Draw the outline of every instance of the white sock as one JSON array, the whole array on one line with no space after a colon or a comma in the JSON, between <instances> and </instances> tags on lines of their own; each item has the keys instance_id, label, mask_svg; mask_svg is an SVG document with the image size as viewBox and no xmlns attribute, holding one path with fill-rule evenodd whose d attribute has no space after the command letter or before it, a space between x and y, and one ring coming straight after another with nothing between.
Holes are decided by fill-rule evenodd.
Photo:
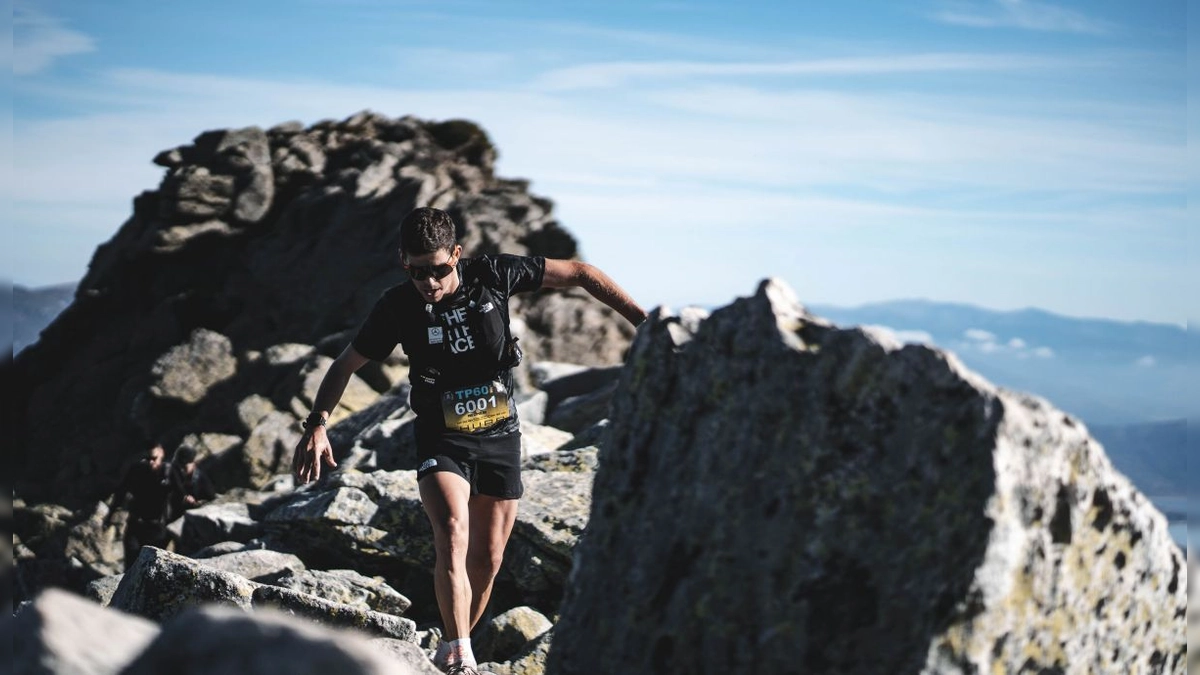
<instances>
[{"instance_id":1,"label":"white sock","mask_svg":"<svg viewBox=\"0 0 1200 675\"><path fill-rule=\"evenodd\" d=\"M470 641L470 637L449 641L448 646L449 653L456 654L460 657L452 661L455 663L462 663L474 667L478 665L473 653L471 645L471 639Z\"/></svg>"}]
</instances>

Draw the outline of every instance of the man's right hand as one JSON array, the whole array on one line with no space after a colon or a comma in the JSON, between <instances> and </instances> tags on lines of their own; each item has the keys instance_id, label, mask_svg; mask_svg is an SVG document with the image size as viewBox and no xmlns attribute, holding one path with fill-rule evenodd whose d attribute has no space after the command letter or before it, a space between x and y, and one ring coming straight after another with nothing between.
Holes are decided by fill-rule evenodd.
<instances>
[{"instance_id":1,"label":"man's right hand","mask_svg":"<svg viewBox=\"0 0 1200 675\"><path fill-rule=\"evenodd\" d=\"M318 480L321 474L321 467L322 463L331 468L338 466L333 458L332 451L324 426L316 425L305 431L297 445L293 458L293 473L297 483L301 485Z\"/></svg>"}]
</instances>

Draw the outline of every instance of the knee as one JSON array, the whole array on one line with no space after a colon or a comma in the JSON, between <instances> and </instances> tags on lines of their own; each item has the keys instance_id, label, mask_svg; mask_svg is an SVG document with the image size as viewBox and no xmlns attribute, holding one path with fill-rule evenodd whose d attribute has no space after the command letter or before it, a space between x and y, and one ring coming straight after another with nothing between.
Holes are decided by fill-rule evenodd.
<instances>
[{"instance_id":1,"label":"knee","mask_svg":"<svg viewBox=\"0 0 1200 675\"><path fill-rule=\"evenodd\" d=\"M468 524L466 520L454 517L450 517L437 525L435 535L435 551L439 560L451 565L455 561L462 560L467 552L469 537Z\"/></svg>"},{"instance_id":2,"label":"knee","mask_svg":"<svg viewBox=\"0 0 1200 675\"><path fill-rule=\"evenodd\" d=\"M503 549L489 548L485 550L473 550L469 552L466 563L469 571L473 576L494 578L498 573L503 561Z\"/></svg>"}]
</instances>

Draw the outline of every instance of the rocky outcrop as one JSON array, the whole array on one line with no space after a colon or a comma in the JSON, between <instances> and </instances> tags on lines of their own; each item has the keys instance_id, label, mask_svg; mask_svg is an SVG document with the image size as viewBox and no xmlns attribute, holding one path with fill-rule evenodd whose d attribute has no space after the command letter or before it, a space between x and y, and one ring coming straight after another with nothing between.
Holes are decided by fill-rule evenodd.
<instances>
[{"instance_id":1,"label":"rocky outcrop","mask_svg":"<svg viewBox=\"0 0 1200 675\"><path fill-rule=\"evenodd\" d=\"M655 672L959 673L964 672L1183 673L1187 568L1162 516L1115 470L1082 424L1041 400L996 388L965 369L951 354L857 330L842 330L807 314L783 284L765 281L756 294L715 312L656 313L638 334L613 402L609 439L596 475L593 506L547 664L548 673Z\"/></svg>"},{"instance_id":2,"label":"rocky outcrop","mask_svg":"<svg viewBox=\"0 0 1200 675\"><path fill-rule=\"evenodd\" d=\"M108 525L109 510L102 502L74 512L65 507L52 504L29 505L18 499L13 503L12 520L15 529L13 537L13 575L11 583L17 601L32 599L39 589L49 587L66 587L81 593L88 583L122 571L122 552L118 528L124 523L124 512L118 513Z\"/></svg>"},{"instance_id":3,"label":"rocky outcrop","mask_svg":"<svg viewBox=\"0 0 1200 675\"><path fill-rule=\"evenodd\" d=\"M220 449L233 470L220 473L222 490L237 485L262 485L283 468L316 384L329 359L338 355L382 291L404 279L396 259L398 222L413 206L428 205L447 209L463 227L459 237L469 255L503 252L575 258L578 244L555 220L551 202L528 193L528 183L494 176L495 152L482 129L465 120L435 123L363 112L343 121L204 132L188 145L163 152L154 161L167 170L160 187L137 196L130 219L95 254L73 302L14 363L17 426L10 431L18 496L30 504L54 500L76 510L94 503L116 484L123 465L157 439L172 447L189 437L235 437ZM512 305L527 357L598 365L618 362L632 334L625 321L580 291L524 295ZM400 354L364 370L335 418L354 414L404 379L406 364ZM71 410L71 424L61 424L63 410Z\"/></svg>"},{"instance_id":4,"label":"rocky outcrop","mask_svg":"<svg viewBox=\"0 0 1200 675\"><path fill-rule=\"evenodd\" d=\"M553 625L544 615L529 607L516 607L497 616L489 623L487 631L477 640L473 640L473 650L479 660L504 663L518 656L530 643L552 629Z\"/></svg>"},{"instance_id":5,"label":"rocky outcrop","mask_svg":"<svg viewBox=\"0 0 1200 675\"><path fill-rule=\"evenodd\" d=\"M236 574L207 567L200 562L156 548L147 546L142 551L138 559L124 575L109 604L115 609L160 622L180 614L186 610L210 604L228 605L243 610L252 609L252 597L257 584Z\"/></svg>"}]
</instances>

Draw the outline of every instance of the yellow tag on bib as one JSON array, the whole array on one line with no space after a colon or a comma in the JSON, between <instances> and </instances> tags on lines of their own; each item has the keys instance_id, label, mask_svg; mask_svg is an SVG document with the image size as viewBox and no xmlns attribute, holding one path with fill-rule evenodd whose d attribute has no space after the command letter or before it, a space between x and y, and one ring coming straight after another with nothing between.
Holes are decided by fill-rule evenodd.
<instances>
[{"instance_id":1,"label":"yellow tag on bib","mask_svg":"<svg viewBox=\"0 0 1200 675\"><path fill-rule=\"evenodd\" d=\"M498 381L484 384L460 388L445 392L442 397L442 406L446 429L463 432L471 432L488 427L510 417L510 402L508 393Z\"/></svg>"}]
</instances>

